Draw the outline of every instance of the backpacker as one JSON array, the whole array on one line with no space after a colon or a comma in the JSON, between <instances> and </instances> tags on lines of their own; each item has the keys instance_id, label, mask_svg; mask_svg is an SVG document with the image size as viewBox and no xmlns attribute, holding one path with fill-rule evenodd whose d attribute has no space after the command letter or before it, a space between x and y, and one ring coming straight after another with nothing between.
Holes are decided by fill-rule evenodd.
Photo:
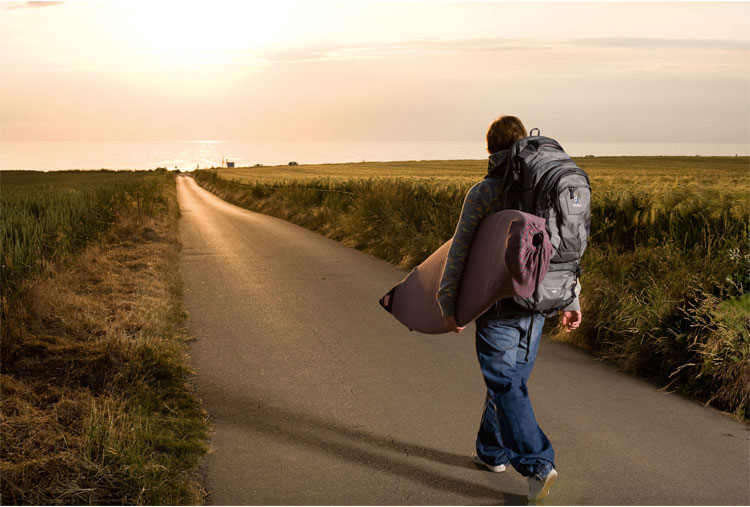
<instances>
[{"instance_id":1,"label":"backpacker","mask_svg":"<svg viewBox=\"0 0 750 507\"><path fill-rule=\"evenodd\" d=\"M555 250L547 274L537 287L533 296L529 298L514 298L515 303L526 309L549 313L565 308L575 299L578 289L578 278L582 272L580 264L590 233L590 206L591 190L588 176L565 152L557 141L540 135L531 135L516 142L511 148L503 180L503 201L505 209L515 209L546 218L549 237Z\"/></svg>"}]
</instances>

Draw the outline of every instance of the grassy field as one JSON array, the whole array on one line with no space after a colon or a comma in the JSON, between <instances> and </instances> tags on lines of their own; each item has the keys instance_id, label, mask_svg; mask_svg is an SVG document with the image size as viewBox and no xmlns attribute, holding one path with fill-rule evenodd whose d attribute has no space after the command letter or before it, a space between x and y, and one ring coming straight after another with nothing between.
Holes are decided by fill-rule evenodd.
<instances>
[{"instance_id":1,"label":"grassy field","mask_svg":"<svg viewBox=\"0 0 750 507\"><path fill-rule=\"evenodd\" d=\"M159 193L161 183L168 177L166 173L115 171L64 171L47 173L36 171L1 171L0 176L0 274L3 281L5 296L11 294L20 281L40 271L43 266L81 248L94 239L114 221L119 211L134 202L137 206L142 205L144 213L150 213L153 207L163 203L163 196Z\"/></svg>"},{"instance_id":2,"label":"grassy field","mask_svg":"<svg viewBox=\"0 0 750 507\"><path fill-rule=\"evenodd\" d=\"M582 276L584 321L580 331L568 335L552 328L553 337L590 349L630 371L653 379L674 390L683 392L744 419L750 410L750 209L750 160L746 157L599 157L576 160L591 176L593 192L592 211L592 234ZM292 221L407 268L416 265L453 234L464 195L469 187L484 176L487 162L469 160L340 164L219 169L196 172L195 177L204 186L236 204Z\"/></svg>"},{"instance_id":3,"label":"grassy field","mask_svg":"<svg viewBox=\"0 0 750 507\"><path fill-rule=\"evenodd\" d=\"M486 162L475 160L458 160L452 161L388 162L374 162L288 166L276 166L241 168L218 168L223 178L249 183L261 182L274 183L300 182L323 179L342 180L353 178L400 179L434 180L444 182L473 180L483 175L487 166Z\"/></svg>"},{"instance_id":4,"label":"grassy field","mask_svg":"<svg viewBox=\"0 0 750 507\"><path fill-rule=\"evenodd\" d=\"M595 157L575 159L578 164L589 172L596 183L630 188L637 182L659 185L666 188L681 185L696 187L704 186L729 188L748 183L750 176L747 157ZM213 169L220 173L222 178L247 183L264 182L268 183L293 182L327 179L340 181L352 179L382 179L433 180L441 182L474 183L486 174L487 162L483 160L450 160L444 161L368 162L356 163Z\"/></svg>"},{"instance_id":5,"label":"grassy field","mask_svg":"<svg viewBox=\"0 0 750 507\"><path fill-rule=\"evenodd\" d=\"M191 392L184 348L182 293L177 235L178 209L173 175L166 173L65 172L1 174L4 246L10 236L17 250L4 253L4 275L10 276L14 292L4 300L0 347L2 355L0 425L0 492L3 504L194 504L202 502L203 494L193 468L207 449L208 425L199 401Z\"/></svg>"}]
</instances>

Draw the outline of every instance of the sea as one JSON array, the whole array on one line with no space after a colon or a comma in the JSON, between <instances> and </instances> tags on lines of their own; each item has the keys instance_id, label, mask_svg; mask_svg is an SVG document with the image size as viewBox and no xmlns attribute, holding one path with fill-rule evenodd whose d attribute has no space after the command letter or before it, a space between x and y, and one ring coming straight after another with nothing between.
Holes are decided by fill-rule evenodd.
<instances>
[{"instance_id":1,"label":"sea","mask_svg":"<svg viewBox=\"0 0 750 507\"><path fill-rule=\"evenodd\" d=\"M104 169L152 169L163 167L172 170L190 171L197 168L220 167L227 161L233 162L237 167L261 165L285 165L292 161L301 164L339 163L376 161L484 159L487 155L484 142L368 141L344 141L266 142L202 140L198 141L145 141L0 142L0 170L30 170L51 171L73 169L85 170ZM750 143L739 144L717 143L634 143L568 142L561 140L562 147L572 156L750 156Z\"/></svg>"}]
</instances>

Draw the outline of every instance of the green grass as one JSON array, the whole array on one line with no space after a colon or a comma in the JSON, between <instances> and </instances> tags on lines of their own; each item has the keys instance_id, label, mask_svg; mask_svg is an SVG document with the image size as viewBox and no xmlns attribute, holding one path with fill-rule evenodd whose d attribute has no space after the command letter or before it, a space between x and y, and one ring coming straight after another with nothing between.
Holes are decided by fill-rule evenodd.
<instances>
[{"instance_id":1,"label":"green grass","mask_svg":"<svg viewBox=\"0 0 750 507\"><path fill-rule=\"evenodd\" d=\"M64 171L46 173L37 171L1 171L0 176L0 271L5 295L12 293L19 282L39 272L45 262L53 261L79 249L94 239L113 222L119 211L133 201L146 214L160 201L159 185L167 176L166 172Z\"/></svg>"},{"instance_id":2,"label":"green grass","mask_svg":"<svg viewBox=\"0 0 750 507\"><path fill-rule=\"evenodd\" d=\"M190 372L186 363L177 220L179 216L174 177L167 173L47 173L3 174L3 198L12 203L27 199L17 214L23 218L34 216L34 207L49 203L51 207L38 209L40 220L52 210L69 219L52 220L48 229L59 247L50 256L46 241L20 243L43 246L31 251L44 255L44 269L16 278L15 296L5 301L7 310L2 321L0 391L3 399L0 411L0 493L4 504L48 504L195 505L204 500L194 467L207 450L209 430L206 415L188 383ZM15 233L21 238L35 228L26 226Z\"/></svg>"},{"instance_id":3,"label":"green grass","mask_svg":"<svg viewBox=\"0 0 750 507\"><path fill-rule=\"evenodd\" d=\"M744 305L750 286L750 159L746 157L602 157L576 160L592 177L592 233L582 275L584 321L581 330L569 335L553 330L554 337L587 348L627 369L744 418L748 418L750 398L750 317ZM417 264L452 235L466 190L485 175L486 161L428 161L241 168L199 171L194 175L199 182L235 204L290 220L409 269Z\"/></svg>"}]
</instances>

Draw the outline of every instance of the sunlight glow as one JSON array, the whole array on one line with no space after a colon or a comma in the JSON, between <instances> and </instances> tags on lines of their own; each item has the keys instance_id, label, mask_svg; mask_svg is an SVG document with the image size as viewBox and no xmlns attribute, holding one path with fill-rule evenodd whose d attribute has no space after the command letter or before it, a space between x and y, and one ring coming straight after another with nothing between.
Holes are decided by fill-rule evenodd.
<instances>
[{"instance_id":1,"label":"sunlight glow","mask_svg":"<svg viewBox=\"0 0 750 507\"><path fill-rule=\"evenodd\" d=\"M283 2L251 2L155 2L140 4L132 13L132 24L136 33L136 39L142 50L152 55L168 57L172 62L185 64L222 63L245 51L262 48L284 40L286 29L285 25L290 4Z\"/></svg>"},{"instance_id":2,"label":"sunlight glow","mask_svg":"<svg viewBox=\"0 0 750 507\"><path fill-rule=\"evenodd\" d=\"M566 139L602 142L721 142L747 142L750 39L746 28L750 3L669 2L645 5L639 2L502 2L287 0L239 1L110 0L0 4L0 138L4 140L288 140L474 140L482 137L490 117L508 110L550 131L565 132ZM194 146L217 146L201 142Z\"/></svg>"}]
</instances>

